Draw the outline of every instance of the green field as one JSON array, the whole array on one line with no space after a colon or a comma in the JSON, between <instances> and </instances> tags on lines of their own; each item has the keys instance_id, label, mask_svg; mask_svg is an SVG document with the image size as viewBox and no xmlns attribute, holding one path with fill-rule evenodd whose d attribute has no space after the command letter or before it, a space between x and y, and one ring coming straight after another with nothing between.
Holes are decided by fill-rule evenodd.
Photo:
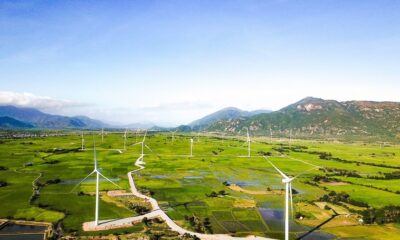
<instances>
[{"instance_id":1,"label":"green field","mask_svg":"<svg viewBox=\"0 0 400 240\"><path fill-rule=\"evenodd\" d=\"M187 134L176 134L173 142L169 133L150 133L145 140L152 151L145 149L146 168L134 175L138 189L147 189L154 193L153 197L158 200L164 211L181 226L193 230L194 228L187 219L193 216L201 220L210 218L212 232L244 236L251 234L276 238L282 238L283 223L281 218L285 195L279 192L283 187L280 177L260 153L271 153L270 160L285 173L292 176L301 174L293 183L293 188L299 193L294 195L295 211L304 213L308 224L298 221L291 226L292 239L328 219L332 212L325 209L320 209L312 203L331 191L348 193L353 200L360 201L377 208L392 205L400 206L399 180L377 180L370 177L400 171L400 148L396 146L389 146L302 141L284 142L275 141L271 143L257 138L252 144L252 157L247 159L247 149L243 138L223 138L210 135L202 135L198 138L194 136L194 157L189 157L191 136ZM94 235L98 233L83 233L82 222L94 220L94 196L95 184L93 177L72 191L74 185L93 170L93 137L96 141L98 163L104 175L114 180L122 189L129 191L127 172L136 169L134 163L140 154L140 145L131 146L142 138L142 135L129 134L127 151L123 151L123 133L110 133L105 136L103 142L97 133L93 135L86 134L86 151L80 151L80 135L71 133L64 136L38 138L3 140L0 145L0 165L6 169L0 171L0 180L9 183L4 187L0 187L0 218L14 218L57 223L61 222L66 233ZM390 231L396 236L400 231L398 225L360 225L357 220L358 216L353 212L354 218L351 224L344 222L338 218L325 226L321 227L324 234L330 233L339 237L351 237L352 231L357 232L357 238L368 239L380 239L375 233ZM130 217L138 214L128 208L108 201L104 198L100 204L100 220ZM361 177L334 176L340 184L310 183L314 176L330 174L318 169L307 171L312 168L311 163L322 168L331 168L355 171ZM238 185L243 189L251 191L267 191L271 194L253 194L231 190L224 182ZM37 177L40 184L40 196L30 201L33 192L32 183ZM103 180L100 184L102 192L119 189ZM333 159L321 159L317 153L322 152L331 153ZM208 196L213 192L225 191L226 195ZM129 232L143 231L144 226L140 225ZM60 183L46 184L49 180L61 179ZM312 204L306 207L302 203Z\"/></svg>"}]
</instances>

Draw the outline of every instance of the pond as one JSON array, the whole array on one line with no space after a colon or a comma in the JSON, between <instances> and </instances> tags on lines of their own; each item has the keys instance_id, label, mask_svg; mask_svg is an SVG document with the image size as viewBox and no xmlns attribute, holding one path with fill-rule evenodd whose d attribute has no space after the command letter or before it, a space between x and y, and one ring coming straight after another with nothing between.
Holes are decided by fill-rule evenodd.
<instances>
[{"instance_id":1,"label":"pond","mask_svg":"<svg viewBox=\"0 0 400 240\"><path fill-rule=\"evenodd\" d=\"M23 225L15 224L9 224L0 229L0 240L42 240L44 237L44 232L47 228L48 227L42 226Z\"/></svg>"},{"instance_id":2,"label":"pond","mask_svg":"<svg viewBox=\"0 0 400 240\"><path fill-rule=\"evenodd\" d=\"M258 209L264 221L268 226L271 232L282 232L284 229L284 211L281 209L268 208L260 207ZM292 232L297 232L297 237L304 236L302 239L311 240L326 240L335 239L334 235L319 231L314 231L308 234L305 234L313 228L304 226L297 223L291 220L289 224L290 230Z\"/></svg>"}]
</instances>

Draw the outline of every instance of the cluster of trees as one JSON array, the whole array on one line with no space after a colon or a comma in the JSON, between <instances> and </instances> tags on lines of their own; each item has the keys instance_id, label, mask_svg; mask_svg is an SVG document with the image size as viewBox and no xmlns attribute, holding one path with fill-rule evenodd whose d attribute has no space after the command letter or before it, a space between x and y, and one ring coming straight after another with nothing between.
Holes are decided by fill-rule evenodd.
<instances>
[{"instance_id":1,"label":"cluster of trees","mask_svg":"<svg viewBox=\"0 0 400 240\"><path fill-rule=\"evenodd\" d=\"M337 179L329 177L330 176L316 175L312 178L312 181L317 182L336 182L337 180Z\"/></svg>"},{"instance_id":2,"label":"cluster of trees","mask_svg":"<svg viewBox=\"0 0 400 240\"><path fill-rule=\"evenodd\" d=\"M45 184L48 185L53 184L57 184L61 182L61 179L57 178L55 179L53 179L47 180Z\"/></svg>"},{"instance_id":3,"label":"cluster of trees","mask_svg":"<svg viewBox=\"0 0 400 240\"><path fill-rule=\"evenodd\" d=\"M327 168L322 169L322 171L327 172L328 172L328 176L343 176L347 177L362 178L362 176L358 174L355 170L351 171L344 169L331 168L327 167Z\"/></svg>"},{"instance_id":4,"label":"cluster of trees","mask_svg":"<svg viewBox=\"0 0 400 240\"><path fill-rule=\"evenodd\" d=\"M57 164L61 162L58 160L51 160L49 161L45 161L44 164Z\"/></svg>"},{"instance_id":5,"label":"cluster of trees","mask_svg":"<svg viewBox=\"0 0 400 240\"><path fill-rule=\"evenodd\" d=\"M4 166L0 166L0 171L4 171L9 169L8 168Z\"/></svg>"},{"instance_id":6,"label":"cluster of trees","mask_svg":"<svg viewBox=\"0 0 400 240\"><path fill-rule=\"evenodd\" d=\"M395 222L400 223L400 206L385 206L385 207L378 209L373 208L362 211L361 214L363 218L364 223L369 224L376 223L380 224L391 223Z\"/></svg>"},{"instance_id":7,"label":"cluster of trees","mask_svg":"<svg viewBox=\"0 0 400 240\"><path fill-rule=\"evenodd\" d=\"M182 237L183 240L200 240L200 238L195 235L192 235L188 233L185 233Z\"/></svg>"},{"instance_id":8,"label":"cluster of trees","mask_svg":"<svg viewBox=\"0 0 400 240\"><path fill-rule=\"evenodd\" d=\"M78 152L82 149L81 148L77 148L67 149L53 148L55 149L49 149L45 151L45 153L60 154L64 154L72 152Z\"/></svg>"},{"instance_id":9,"label":"cluster of trees","mask_svg":"<svg viewBox=\"0 0 400 240\"><path fill-rule=\"evenodd\" d=\"M208 217L202 219L199 217L194 216L194 215L190 217L186 215L184 217L186 221L188 221L190 225L194 228L196 232L205 233L213 233L213 232L210 220Z\"/></svg>"},{"instance_id":10,"label":"cluster of trees","mask_svg":"<svg viewBox=\"0 0 400 240\"><path fill-rule=\"evenodd\" d=\"M262 151L258 151L258 154L264 156L272 156L272 153L271 152L267 152L260 150Z\"/></svg>"},{"instance_id":11,"label":"cluster of trees","mask_svg":"<svg viewBox=\"0 0 400 240\"><path fill-rule=\"evenodd\" d=\"M366 203L352 199L351 199L349 194L345 193L346 192L337 193L334 191L332 191L328 194L326 194L320 198L320 201L330 202L336 204L341 205L341 202L348 203L355 206L364 207L368 207L370 206Z\"/></svg>"},{"instance_id":12,"label":"cluster of trees","mask_svg":"<svg viewBox=\"0 0 400 240\"><path fill-rule=\"evenodd\" d=\"M148 196L153 196L154 194L154 192L145 187L141 187L140 190L140 192Z\"/></svg>"},{"instance_id":13,"label":"cluster of trees","mask_svg":"<svg viewBox=\"0 0 400 240\"><path fill-rule=\"evenodd\" d=\"M385 173L380 173L384 175L382 176L369 176L367 177L371 179L382 180L399 179L400 179L400 171L393 171L395 172Z\"/></svg>"},{"instance_id":14,"label":"cluster of trees","mask_svg":"<svg viewBox=\"0 0 400 240\"><path fill-rule=\"evenodd\" d=\"M223 190L221 190L218 192L213 191L209 194L206 194L207 197L211 197L213 198L215 197L228 195L228 193Z\"/></svg>"},{"instance_id":15,"label":"cluster of trees","mask_svg":"<svg viewBox=\"0 0 400 240\"><path fill-rule=\"evenodd\" d=\"M128 208L136 212L137 214L142 215L150 212L150 209L144 206L132 203L129 203Z\"/></svg>"}]
</instances>

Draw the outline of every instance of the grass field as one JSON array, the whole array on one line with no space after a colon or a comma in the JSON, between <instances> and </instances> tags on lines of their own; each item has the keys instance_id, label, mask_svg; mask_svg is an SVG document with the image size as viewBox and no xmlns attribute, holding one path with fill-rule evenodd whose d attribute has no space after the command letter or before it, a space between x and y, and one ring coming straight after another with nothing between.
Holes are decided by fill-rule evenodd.
<instances>
[{"instance_id":1,"label":"grass field","mask_svg":"<svg viewBox=\"0 0 400 240\"><path fill-rule=\"evenodd\" d=\"M400 167L400 149L395 146L389 146L301 141L292 141L291 147L302 146L301 151L290 148L287 142L264 142L260 139L252 142L252 157L247 159L247 148L242 138L223 138L207 135L194 138L194 157L189 157L190 149L190 135L177 134L173 142L170 134L157 133L147 135L146 144L153 150L145 149L146 168L135 175L137 188L150 190L168 215L179 224L189 229L195 229L187 219L192 216L202 220L209 217L213 233L228 233L239 236L251 234L262 236L281 238L283 229L282 214L284 195L280 190L284 187L279 176L266 160L260 155L260 151L273 153L270 159L276 166L289 175L293 176L301 174L293 183L293 188L299 193L294 195L295 210L304 214L306 218L291 225L292 237L300 236L311 228L320 224L332 216L333 212L319 207L312 203L330 191L345 192L354 200L365 202L374 208L392 205L400 206L399 180L383 180L367 179L368 176L381 176L385 173L400 171L395 167ZM80 135L75 135L2 141L0 145L0 166L6 170L0 170L0 180L5 181L9 184L0 188L0 217L43 221L56 223L62 221L65 232L76 232L84 235L97 233L84 233L81 227L83 222L94 220L94 201L95 181L91 178L72 191L73 187L82 179L93 170L93 139L96 140L97 156L102 173L116 182L123 189L129 191L127 172L135 169L134 162L140 154L140 145L131 146L142 139L142 135L129 134L127 151L123 150L123 138L121 133L109 133L104 138L104 143L98 134L85 136L87 150L81 151ZM320 228L323 232L333 234L339 237L353 237L365 239L379 239L378 234L398 235L400 231L398 225L359 225L356 214L353 219L338 217ZM362 178L336 176L339 180L347 183L341 185L311 184L307 183L316 175L324 175L328 173L313 168L310 164L317 165L323 168L334 168L357 172ZM128 208L105 197L100 204L100 220L130 217L138 214ZM30 201L33 191L32 185L36 178L40 186L40 196ZM119 189L106 181L101 181L100 186L102 192ZM314 152L329 152L332 156L347 161L338 161L334 159L322 159ZM249 192L234 191L222 183L236 184ZM144 228L140 224L129 232L140 232ZM211 192L226 191L216 197L210 197ZM343 207L331 205L330 207L344 213ZM251 194L251 191L272 192L269 194ZM51 183L56 179L61 179L59 183ZM381 164L376 166L370 164Z\"/></svg>"}]
</instances>

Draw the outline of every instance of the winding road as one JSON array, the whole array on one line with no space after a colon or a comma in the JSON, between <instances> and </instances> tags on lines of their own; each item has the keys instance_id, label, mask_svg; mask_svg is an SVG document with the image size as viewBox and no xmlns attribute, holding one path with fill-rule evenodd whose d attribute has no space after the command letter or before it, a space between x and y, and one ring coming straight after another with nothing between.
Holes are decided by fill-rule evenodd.
<instances>
[{"instance_id":1,"label":"winding road","mask_svg":"<svg viewBox=\"0 0 400 240\"><path fill-rule=\"evenodd\" d=\"M205 234L193 232L185 229L176 224L159 206L157 201L153 198L147 196L139 192L136 187L134 182L133 173L139 171L143 170L145 162L143 160L144 155L142 155L136 160L135 165L138 169L128 172L128 177L132 195L141 198L150 203L152 207L152 211L144 215L133 217L126 218L122 219L108 220L100 221L100 223L97 227L93 222L87 222L83 224L84 231L96 231L112 229L119 228L128 227L140 222L145 218L150 219L159 218L165 221L166 224L174 231L178 232L180 235L187 234L195 235L201 239L206 240L224 240L235 239L258 240L272 240L269 238L260 237L256 236L238 237L233 237L227 234Z\"/></svg>"}]
</instances>

